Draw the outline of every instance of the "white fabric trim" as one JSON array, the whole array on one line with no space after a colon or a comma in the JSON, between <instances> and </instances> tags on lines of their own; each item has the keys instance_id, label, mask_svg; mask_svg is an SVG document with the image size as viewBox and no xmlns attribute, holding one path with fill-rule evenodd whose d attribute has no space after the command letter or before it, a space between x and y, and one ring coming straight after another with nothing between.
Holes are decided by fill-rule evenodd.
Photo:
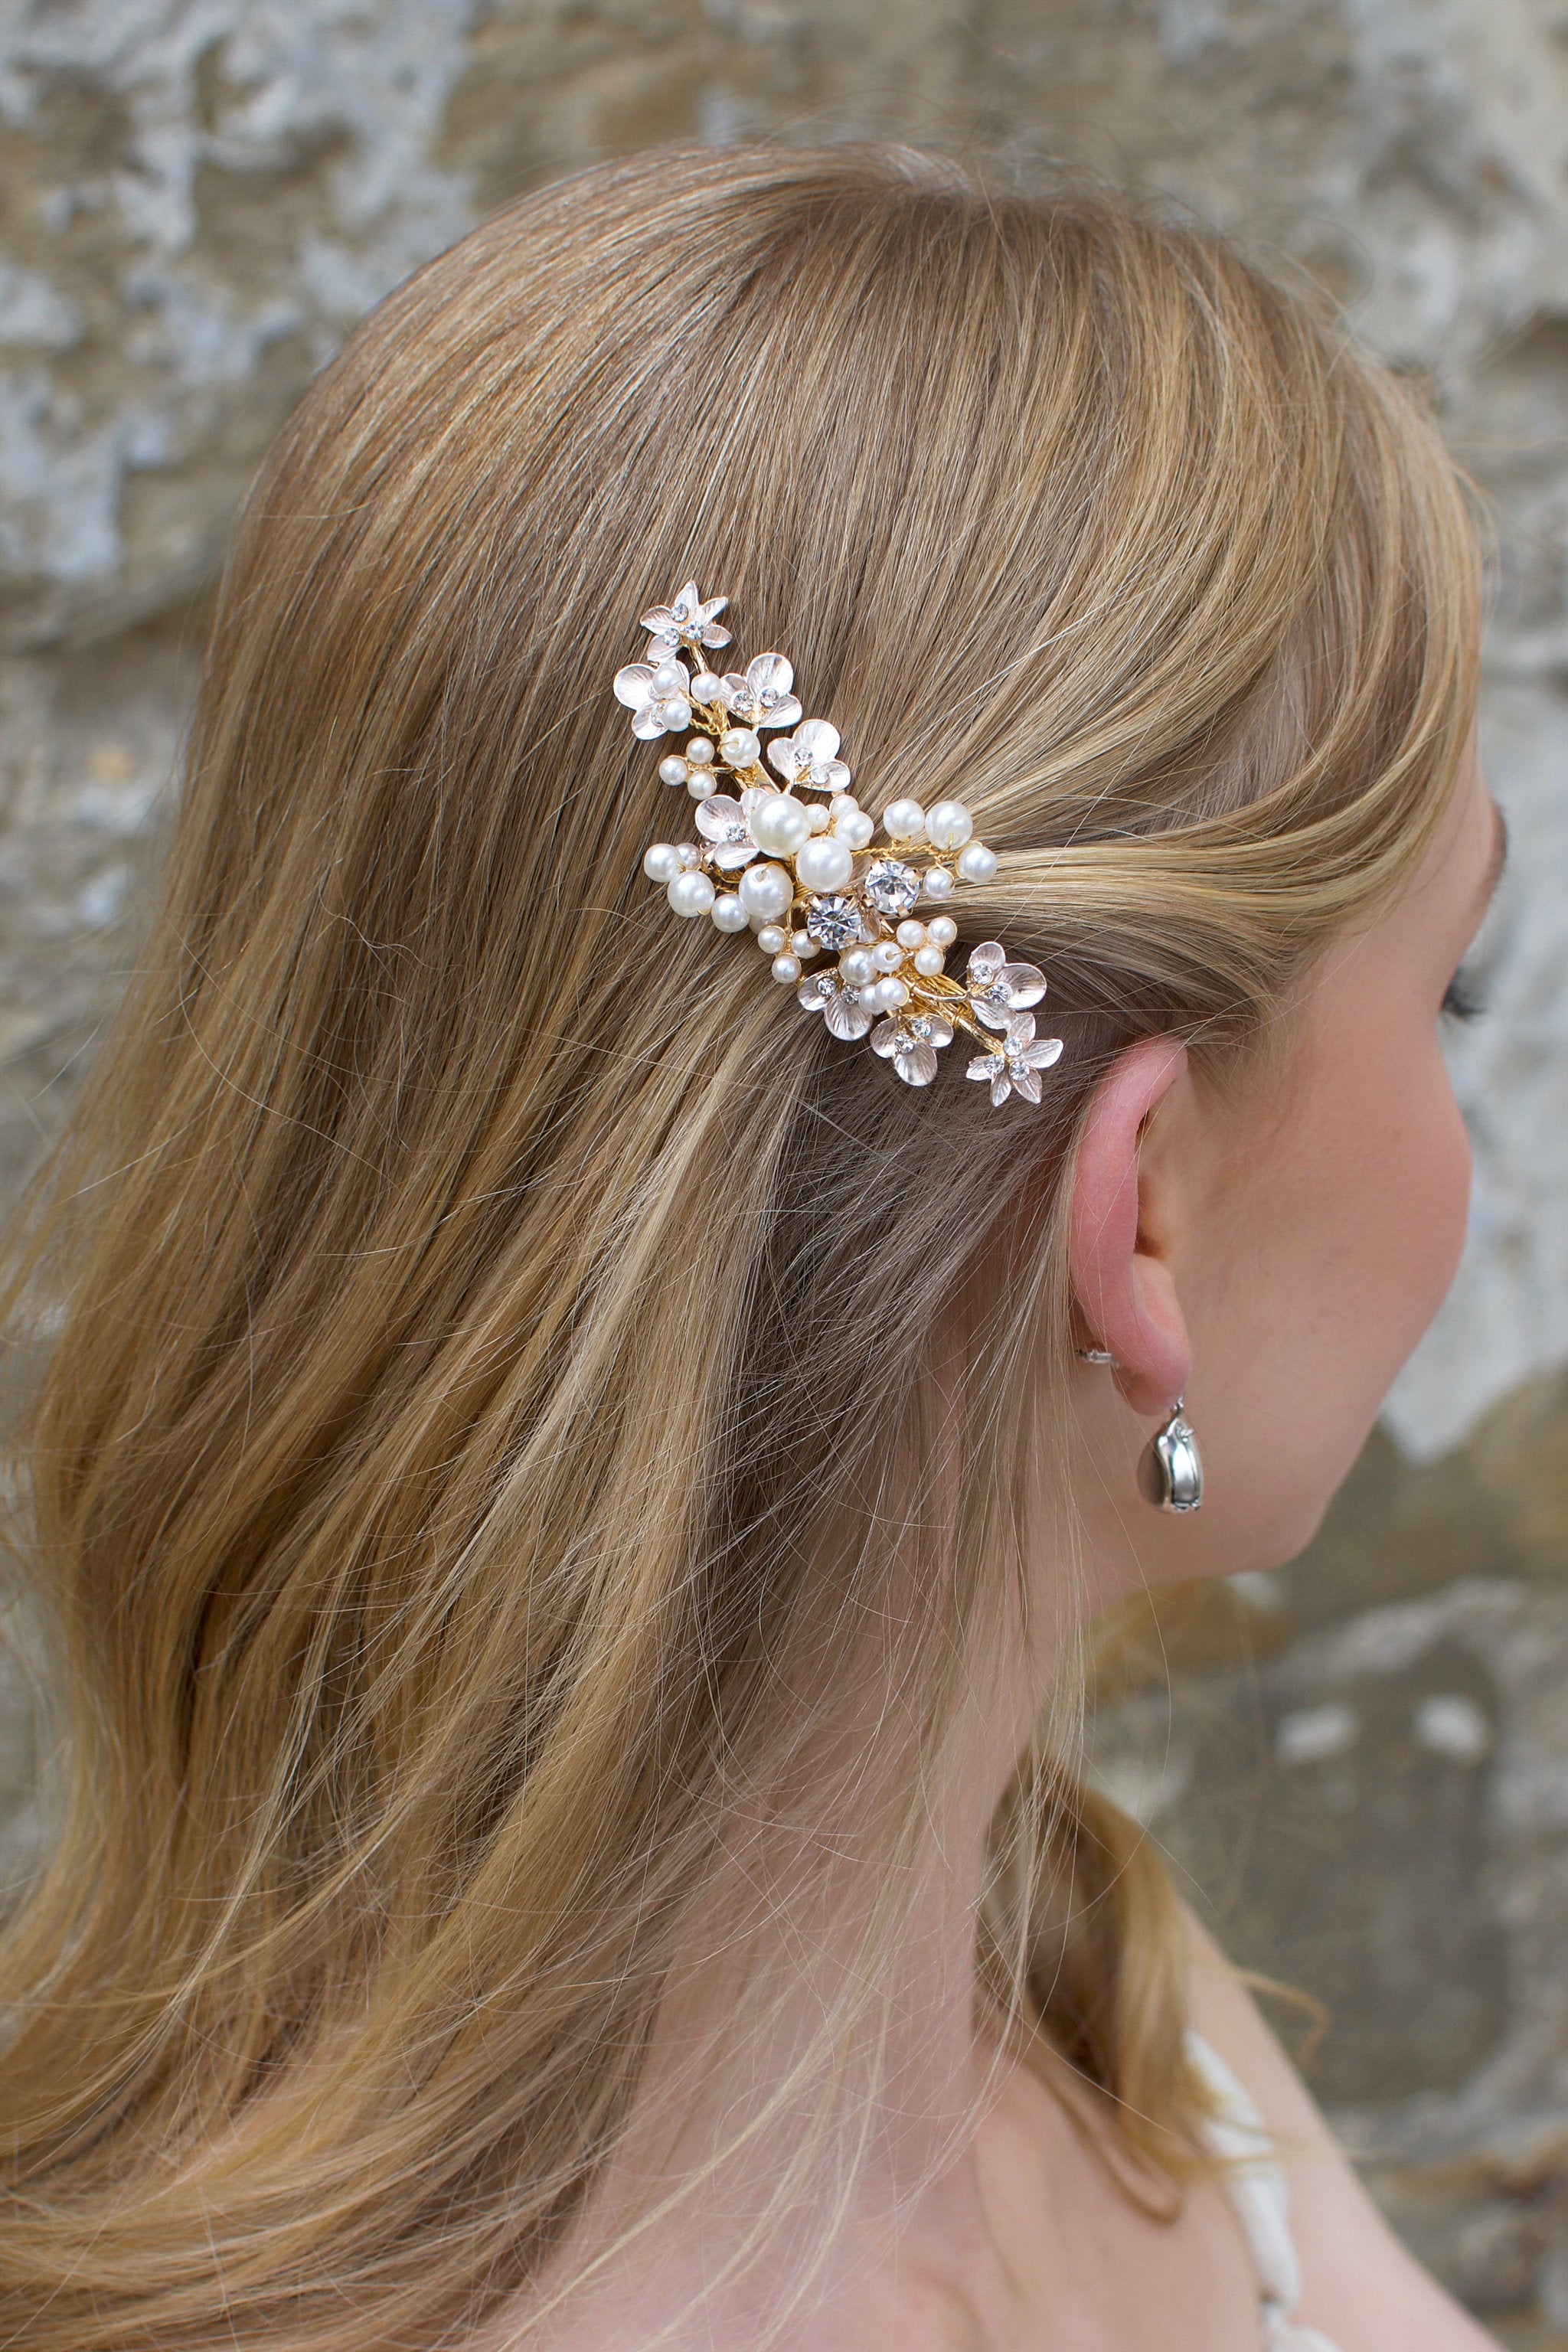
<instances>
[{"instance_id":1,"label":"white fabric trim","mask_svg":"<svg viewBox=\"0 0 1568 2352\"><path fill-rule=\"evenodd\" d=\"M1234 2072L1206 2041L1190 2030L1186 2038L1187 2055L1211 2094L1216 2111L1205 2126L1208 2146L1228 2167L1223 2177L1253 2256L1259 2281L1264 2352L1338 2352L1326 2336L1293 2317L1302 2295L1300 2263L1289 2225L1288 2182L1255 2105Z\"/></svg>"}]
</instances>

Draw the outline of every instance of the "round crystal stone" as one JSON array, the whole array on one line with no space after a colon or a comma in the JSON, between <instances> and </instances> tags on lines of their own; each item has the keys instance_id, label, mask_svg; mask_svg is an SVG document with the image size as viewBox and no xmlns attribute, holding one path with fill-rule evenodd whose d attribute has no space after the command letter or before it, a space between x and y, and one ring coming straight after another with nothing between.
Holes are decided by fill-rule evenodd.
<instances>
[{"instance_id":1,"label":"round crystal stone","mask_svg":"<svg viewBox=\"0 0 1568 2352\"><path fill-rule=\"evenodd\" d=\"M836 952L859 940L861 929L858 909L853 900L841 895L813 898L809 902L805 928L813 940L821 947Z\"/></svg>"},{"instance_id":2,"label":"round crystal stone","mask_svg":"<svg viewBox=\"0 0 1568 2352\"><path fill-rule=\"evenodd\" d=\"M866 872L863 885L867 898L879 912L889 918L901 919L909 914L921 894L921 877L914 867L896 858L881 857L873 861Z\"/></svg>"}]
</instances>

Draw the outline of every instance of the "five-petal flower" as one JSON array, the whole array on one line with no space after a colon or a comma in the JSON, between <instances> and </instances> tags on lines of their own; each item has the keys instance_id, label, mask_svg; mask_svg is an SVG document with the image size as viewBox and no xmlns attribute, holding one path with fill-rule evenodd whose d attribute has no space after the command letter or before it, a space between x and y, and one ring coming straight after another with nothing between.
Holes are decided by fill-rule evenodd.
<instances>
[{"instance_id":1,"label":"five-petal flower","mask_svg":"<svg viewBox=\"0 0 1568 2352\"><path fill-rule=\"evenodd\" d=\"M1010 1017L996 1050L972 1058L965 1073L971 1080L989 1081L992 1104L999 1107L1014 1091L1035 1105L1042 1099L1038 1072L1054 1065L1063 1053L1063 1042L1060 1038L1036 1039L1033 1013L1020 1011Z\"/></svg>"},{"instance_id":2,"label":"five-petal flower","mask_svg":"<svg viewBox=\"0 0 1568 2352\"><path fill-rule=\"evenodd\" d=\"M721 596L703 601L694 580L684 584L669 606L656 606L641 616L640 625L651 633L650 652L658 657L672 656L683 644L696 651L702 647L719 648L731 643L731 633L719 625L716 616L727 607L728 598Z\"/></svg>"},{"instance_id":3,"label":"five-petal flower","mask_svg":"<svg viewBox=\"0 0 1568 2352\"><path fill-rule=\"evenodd\" d=\"M1004 948L995 940L978 944L969 956L964 985L977 1017L986 1027L1002 1032L1009 1027L1013 1014L1039 1002L1047 991L1046 976L1032 963L1008 963Z\"/></svg>"},{"instance_id":4,"label":"five-petal flower","mask_svg":"<svg viewBox=\"0 0 1568 2352\"><path fill-rule=\"evenodd\" d=\"M669 658L656 665L642 663L629 665L616 672L613 683L616 698L633 711L633 733L642 740L652 740L663 733L682 730L692 723L689 690L691 679L683 664Z\"/></svg>"},{"instance_id":5,"label":"five-petal flower","mask_svg":"<svg viewBox=\"0 0 1568 2352\"><path fill-rule=\"evenodd\" d=\"M729 674L721 681L722 699L738 722L752 728L794 727L803 717L803 706L792 691L794 677L793 667L784 656L769 651L751 661L744 675Z\"/></svg>"},{"instance_id":6,"label":"five-petal flower","mask_svg":"<svg viewBox=\"0 0 1568 2352\"><path fill-rule=\"evenodd\" d=\"M847 791L851 782L851 768L837 756L841 740L838 730L828 721L815 719L803 721L791 735L769 746L768 761L793 789L804 789L832 793Z\"/></svg>"}]
</instances>

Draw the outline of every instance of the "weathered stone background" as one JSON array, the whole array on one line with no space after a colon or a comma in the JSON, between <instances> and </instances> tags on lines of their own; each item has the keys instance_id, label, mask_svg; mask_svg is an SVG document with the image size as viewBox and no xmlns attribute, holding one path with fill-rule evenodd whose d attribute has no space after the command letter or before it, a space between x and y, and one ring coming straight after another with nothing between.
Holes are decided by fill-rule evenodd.
<instances>
[{"instance_id":1,"label":"weathered stone background","mask_svg":"<svg viewBox=\"0 0 1568 2352\"><path fill-rule=\"evenodd\" d=\"M1178 1601L1125 1656L1099 1717L1100 1769L1172 1847L1240 1956L1321 1996L1331 2018L1310 2068L1401 2229L1501 2335L1521 2347L1568 2346L1568 0L12 0L0 16L0 1191L8 1195L68 1099L127 954L186 702L202 605L240 486L310 372L367 304L488 207L545 174L653 141L891 133L1017 167L1059 154L1178 197L1254 243L1295 256L1345 295L1373 341L1434 380L1455 446L1494 500L1500 541L1485 747L1517 841L1516 869L1486 952L1491 1017L1454 1046L1479 1161L1472 1246L1457 1291L1310 1559L1276 1578ZM0 1724L0 1805L9 1868L37 1835L23 1646Z\"/></svg>"}]
</instances>

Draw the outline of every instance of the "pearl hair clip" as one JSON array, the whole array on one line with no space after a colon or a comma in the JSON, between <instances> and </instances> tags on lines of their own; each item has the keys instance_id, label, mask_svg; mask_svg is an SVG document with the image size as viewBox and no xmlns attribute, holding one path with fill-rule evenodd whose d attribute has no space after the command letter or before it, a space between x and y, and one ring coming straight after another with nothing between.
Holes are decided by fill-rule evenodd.
<instances>
[{"instance_id":1,"label":"pearl hair clip","mask_svg":"<svg viewBox=\"0 0 1568 2352\"><path fill-rule=\"evenodd\" d=\"M968 1062L968 1077L989 1083L994 1106L1015 1095L1038 1104L1041 1073L1061 1056L1061 1039L1037 1039L1033 1007L1046 994L1047 980L1034 964L1010 962L997 941L974 947L961 982L943 969L958 927L944 911L921 921L913 912L921 901L946 902L961 883L989 883L997 870L996 854L975 838L969 810L952 799L925 809L910 798L895 799L883 812L884 845L875 845L876 824L853 795L836 727L805 716L789 660L774 651L760 655L741 673L717 676L707 656L731 641L719 619L729 600L703 597L689 581L670 604L644 614L648 658L621 668L613 679L616 697L631 710L634 736L647 740L688 734L659 763L660 779L695 800L699 844L654 843L642 859L645 875L665 887L671 910L735 935L751 929L778 981L842 1041L866 1038L907 1085L926 1086L936 1076L939 1054L962 1028L985 1049ZM792 730L768 744L764 767L762 730ZM834 961L808 973L804 968L826 954Z\"/></svg>"}]
</instances>

